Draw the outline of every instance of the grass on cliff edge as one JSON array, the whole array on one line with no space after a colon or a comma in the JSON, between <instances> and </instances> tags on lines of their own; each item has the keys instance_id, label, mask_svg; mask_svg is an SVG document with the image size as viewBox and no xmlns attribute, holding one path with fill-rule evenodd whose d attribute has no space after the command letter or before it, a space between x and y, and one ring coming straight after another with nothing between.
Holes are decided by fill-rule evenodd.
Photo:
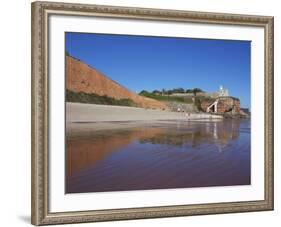
<instances>
[{"instance_id":1,"label":"grass on cliff edge","mask_svg":"<svg viewBox=\"0 0 281 227\"><path fill-rule=\"evenodd\" d=\"M173 102L185 103L189 104L193 103L192 99L190 98L182 97L167 95L159 95L147 92L142 92L140 93L139 94L139 95L153 99L160 101Z\"/></svg>"},{"instance_id":2,"label":"grass on cliff edge","mask_svg":"<svg viewBox=\"0 0 281 227\"><path fill-rule=\"evenodd\" d=\"M82 92L75 92L68 90L66 90L66 102L74 102L79 103L96 104L111 105L122 106L126 106L137 107L137 104L130 99L116 99L111 97L105 96L107 95L102 96L95 94L94 93L90 94Z\"/></svg>"}]
</instances>

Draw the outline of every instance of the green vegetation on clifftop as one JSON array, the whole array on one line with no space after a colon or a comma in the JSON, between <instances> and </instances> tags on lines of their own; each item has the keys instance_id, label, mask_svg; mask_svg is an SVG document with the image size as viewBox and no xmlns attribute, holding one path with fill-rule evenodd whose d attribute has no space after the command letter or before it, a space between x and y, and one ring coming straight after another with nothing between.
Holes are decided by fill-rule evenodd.
<instances>
[{"instance_id":1,"label":"green vegetation on clifftop","mask_svg":"<svg viewBox=\"0 0 281 227\"><path fill-rule=\"evenodd\" d=\"M66 90L66 102L76 102L80 103L97 104L109 105L126 106L131 106L135 107L138 105L135 103L130 99L116 99L111 97L105 96L107 95L102 96L95 94L94 93L90 94L82 92L75 92L68 90Z\"/></svg>"},{"instance_id":2,"label":"green vegetation on clifftop","mask_svg":"<svg viewBox=\"0 0 281 227\"><path fill-rule=\"evenodd\" d=\"M155 93L151 93L146 91L141 91L139 94L139 95L154 99L160 101L168 101L172 102L172 101L176 102L185 103L192 103L192 100L190 99L188 99L184 97L173 96L167 95L160 95Z\"/></svg>"}]
</instances>

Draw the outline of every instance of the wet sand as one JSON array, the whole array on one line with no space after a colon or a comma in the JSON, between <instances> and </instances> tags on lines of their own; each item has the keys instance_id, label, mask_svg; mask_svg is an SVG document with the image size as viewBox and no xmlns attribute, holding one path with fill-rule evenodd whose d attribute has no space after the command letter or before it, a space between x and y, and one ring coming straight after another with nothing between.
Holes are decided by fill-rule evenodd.
<instances>
[{"instance_id":1,"label":"wet sand","mask_svg":"<svg viewBox=\"0 0 281 227\"><path fill-rule=\"evenodd\" d=\"M221 186L238 185L247 185L251 184L250 141L250 122L246 120L236 120L226 119L222 121L176 121L172 120L149 122L109 122L91 123L89 132L80 134L73 138L67 137L66 193L100 192L113 191L158 189ZM107 124L112 128L104 130L95 130L97 124ZM79 125L89 125L84 123L75 123Z\"/></svg>"}]
</instances>

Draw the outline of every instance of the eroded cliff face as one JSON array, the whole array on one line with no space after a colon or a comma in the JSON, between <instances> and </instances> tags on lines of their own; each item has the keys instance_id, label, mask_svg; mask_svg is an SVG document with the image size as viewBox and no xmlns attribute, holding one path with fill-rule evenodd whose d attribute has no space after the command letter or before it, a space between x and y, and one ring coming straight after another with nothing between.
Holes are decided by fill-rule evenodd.
<instances>
[{"instance_id":1,"label":"eroded cliff face","mask_svg":"<svg viewBox=\"0 0 281 227\"><path fill-rule=\"evenodd\" d=\"M75 92L82 92L90 94L94 93L101 96L106 95L113 98L118 99L130 99L136 103L139 107L148 108L163 109L167 109L166 104L156 100L140 96L130 91L126 88L120 85L95 69L80 61L70 56L66 56L66 89Z\"/></svg>"},{"instance_id":2,"label":"eroded cliff face","mask_svg":"<svg viewBox=\"0 0 281 227\"><path fill-rule=\"evenodd\" d=\"M233 114L239 114L240 112L240 103L239 99L233 97L227 96L229 97L220 97L217 106L217 113L222 114L227 113L225 112L230 112ZM209 106L216 100L214 99L212 100L206 100L201 103L201 107L206 113L208 106ZM212 109L211 112L213 112Z\"/></svg>"}]
</instances>

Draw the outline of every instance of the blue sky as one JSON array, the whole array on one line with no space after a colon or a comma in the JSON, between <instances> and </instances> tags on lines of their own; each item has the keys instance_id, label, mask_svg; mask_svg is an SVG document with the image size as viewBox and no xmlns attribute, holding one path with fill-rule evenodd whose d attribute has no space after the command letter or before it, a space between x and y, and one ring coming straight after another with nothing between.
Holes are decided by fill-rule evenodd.
<instances>
[{"instance_id":1,"label":"blue sky","mask_svg":"<svg viewBox=\"0 0 281 227\"><path fill-rule=\"evenodd\" d=\"M182 87L186 89L198 87L207 92L213 92L218 90L220 85L222 85L229 90L230 95L240 98L242 107L250 107L250 63L251 41L223 40L217 40L182 38L138 36L77 33L66 33L65 38L66 50L70 55L83 61L122 85L135 92L139 92L144 89L149 91Z\"/></svg>"}]
</instances>

